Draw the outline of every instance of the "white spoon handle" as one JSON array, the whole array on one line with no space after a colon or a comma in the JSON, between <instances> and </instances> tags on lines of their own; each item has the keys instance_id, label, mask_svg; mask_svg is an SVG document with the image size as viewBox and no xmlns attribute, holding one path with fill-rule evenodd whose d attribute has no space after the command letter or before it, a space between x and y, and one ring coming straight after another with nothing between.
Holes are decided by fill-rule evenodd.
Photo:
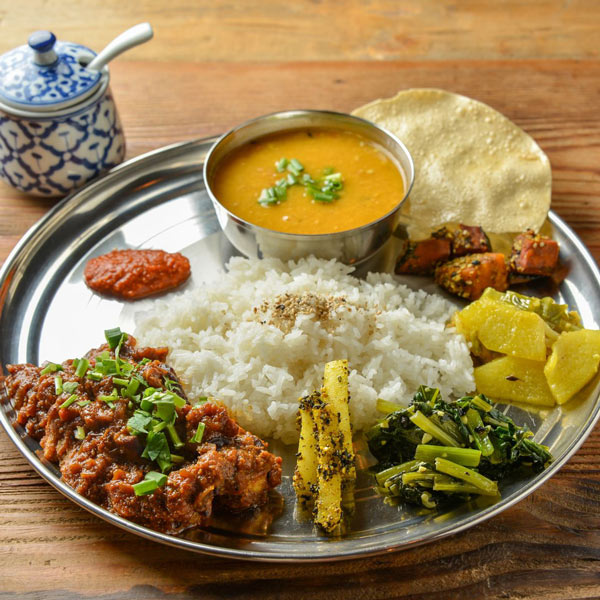
<instances>
[{"instance_id":1,"label":"white spoon handle","mask_svg":"<svg viewBox=\"0 0 600 600\"><path fill-rule=\"evenodd\" d=\"M87 65L87 69L92 70L100 70L111 60L125 51L149 40L153 37L153 31L150 23L141 23L130 28L118 36L112 41Z\"/></svg>"}]
</instances>

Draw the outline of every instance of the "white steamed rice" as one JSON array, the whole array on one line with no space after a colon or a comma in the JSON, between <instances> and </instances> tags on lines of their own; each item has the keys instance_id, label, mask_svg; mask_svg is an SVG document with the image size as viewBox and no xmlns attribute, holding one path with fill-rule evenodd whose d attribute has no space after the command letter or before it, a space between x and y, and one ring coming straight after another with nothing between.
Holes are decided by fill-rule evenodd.
<instances>
[{"instance_id":1,"label":"white steamed rice","mask_svg":"<svg viewBox=\"0 0 600 600\"><path fill-rule=\"evenodd\" d=\"M376 410L377 397L407 405L420 384L439 387L445 397L462 395L474 389L472 362L464 338L445 326L455 307L442 297L411 290L386 274L369 274L366 281L350 276L352 268L336 262L312 258L286 263L274 259L252 260L233 258L228 265L228 272L219 280L157 304L152 311L137 316L136 336L141 344L170 347L168 360L180 377L191 401L202 396L213 396L230 407L240 424L260 437L275 437L289 443L297 439L295 423L299 397L320 387L324 364L331 360L348 358L350 369L351 416L355 429L367 428L380 417ZM297 295L306 293L345 298L346 304L335 309L333 321L326 327L312 316L301 313L288 333L269 323L269 315L254 309L286 292Z\"/></svg>"}]
</instances>

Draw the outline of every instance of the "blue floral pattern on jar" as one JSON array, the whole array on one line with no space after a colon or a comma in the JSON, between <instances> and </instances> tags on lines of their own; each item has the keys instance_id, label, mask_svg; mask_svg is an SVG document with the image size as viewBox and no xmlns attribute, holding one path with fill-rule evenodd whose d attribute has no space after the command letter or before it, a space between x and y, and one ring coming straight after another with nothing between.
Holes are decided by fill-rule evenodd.
<instances>
[{"instance_id":1,"label":"blue floral pattern on jar","mask_svg":"<svg viewBox=\"0 0 600 600\"><path fill-rule=\"evenodd\" d=\"M114 101L109 90L97 100L65 116L31 119L0 113L0 177L10 185L27 193L50 197L63 196L120 163L125 156L125 139Z\"/></svg>"},{"instance_id":2,"label":"blue floral pattern on jar","mask_svg":"<svg viewBox=\"0 0 600 600\"><path fill-rule=\"evenodd\" d=\"M101 76L100 72L87 70L82 62L87 62L94 57L94 53L84 46L68 43L56 42L54 49L60 58L55 64L44 66L36 65L32 60L33 51L26 44L9 52L0 57L0 79L3 85L0 94L6 101L16 102L24 107L29 106L34 109L38 106L52 105L68 99L72 100L90 93L97 85Z\"/></svg>"}]
</instances>

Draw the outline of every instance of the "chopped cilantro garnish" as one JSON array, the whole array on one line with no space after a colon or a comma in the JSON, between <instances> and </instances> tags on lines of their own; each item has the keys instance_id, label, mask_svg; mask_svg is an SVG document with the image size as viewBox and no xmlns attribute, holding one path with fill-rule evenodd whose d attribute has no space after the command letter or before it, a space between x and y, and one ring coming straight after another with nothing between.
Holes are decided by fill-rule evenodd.
<instances>
[{"instance_id":1,"label":"chopped cilantro garnish","mask_svg":"<svg viewBox=\"0 0 600 600\"><path fill-rule=\"evenodd\" d=\"M147 434L148 432L148 426L152 420L152 416L144 411L136 410L131 418L130 417L127 423L127 427L131 433L137 435L142 433Z\"/></svg>"},{"instance_id":2,"label":"chopped cilantro garnish","mask_svg":"<svg viewBox=\"0 0 600 600\"><path fill-rule=\"evenodd\" d=\"M171 467L170 452L168 441L163 431L157 432L150 431L147 436L146 445L142 457L158 462L163 472Z\"/></svg>"},{"instance_id":3,"label":"chopped cilantro garnish","mask_svg":"<svg viewBox=\"0 0 600 600\"><path fill-rule=\"evenodd\" d=\"M161 400L154 403L155 411L155 415L159 417L163 421L170 423L175 417L175 406L173 402L169 400Z\"/></svg>"},{"instance_id":4,"label":"chopped cilantro garnish","mask_svg":"<svg viewBox=\"0 0 600 600\"><path fill-rule=\"evenodd\" d=\"M79 385L78 382L68 381L70 382L64 382L62 386L63 392L66 393L70 394L74 393L77 389Z\"/></svg>"}]
</instances>

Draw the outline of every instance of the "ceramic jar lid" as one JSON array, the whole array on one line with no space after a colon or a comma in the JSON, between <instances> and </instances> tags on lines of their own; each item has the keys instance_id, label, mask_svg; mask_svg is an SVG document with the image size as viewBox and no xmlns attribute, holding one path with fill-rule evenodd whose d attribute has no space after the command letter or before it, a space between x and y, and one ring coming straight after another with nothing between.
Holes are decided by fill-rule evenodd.
<instances>
[{"instance_id":1,"label":"ceramic jar lid","mask_svg":"<svg viewBox=\"0 0 600 600\"><path fill-rule=\"evenodd\" d=\"M46 112L60 110L80 102L90 95L100 86L103 72L87 70L86 66L96 54L86 47L78 44L57 41L53 33L46 31L37 31L29 37L28 44L14 49L0 56L0 102L7 106L32 112Z\"/></svg>"}]
</instances>

